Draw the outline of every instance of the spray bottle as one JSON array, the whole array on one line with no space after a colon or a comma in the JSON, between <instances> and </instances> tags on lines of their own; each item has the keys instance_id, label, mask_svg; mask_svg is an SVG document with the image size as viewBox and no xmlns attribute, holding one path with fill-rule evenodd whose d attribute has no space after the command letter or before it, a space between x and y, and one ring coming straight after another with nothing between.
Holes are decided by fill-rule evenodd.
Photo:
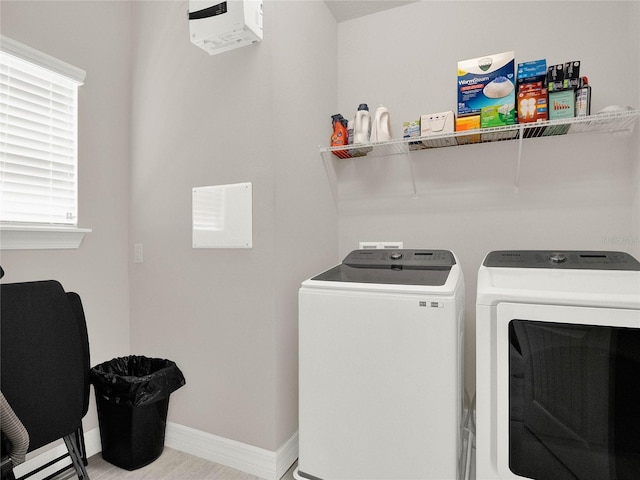
<instances>
[{"instance_id":1,"label":"spray bottle","mask_svg":"<svg viewBox=\"0 0 640 480\"><path fill-rule=\"evenodd\" d=\"M340 114L332 115L333 132L331 138L331 147L342 146L346 146L348 143L348 139L347 120ZM349 158L350 156L348 150L338 150L331 152L339 158Z\"/></svg>"}]
</instances>

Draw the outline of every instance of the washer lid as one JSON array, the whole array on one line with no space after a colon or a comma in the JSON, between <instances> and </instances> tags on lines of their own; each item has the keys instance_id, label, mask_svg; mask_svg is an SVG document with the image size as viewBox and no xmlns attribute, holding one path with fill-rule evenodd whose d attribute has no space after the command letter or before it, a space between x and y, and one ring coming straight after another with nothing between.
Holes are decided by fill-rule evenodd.
<instances>
[{"instance_id":1,"label":"washer lid","mask_svg":"<svg viewBox=\"0 0 640 480\"><path fill-rule=\"evenodd\" d=\"M315 277L310 280L345 282L409 285L441 286L445 284L452 267L456 262L452 252L445 250L410 250L406 249L392 250L378 249L374 250L354 250L344 259L343 263Z\"/></svg>"},{"instance_id":2,"label":"washer lid","mask_svg":"<svg viewBox=\"0 0 640 480\"><path fill-rule=\"evenodd\" d=\"M640 262L630 255L623 252L601 251L554 251L532 250L515 250L511 251L494 251L488 254L483 263L484 267L531 268L545 268L591 270L611 270L640 271Z\"/></svg>"}]
</instances>

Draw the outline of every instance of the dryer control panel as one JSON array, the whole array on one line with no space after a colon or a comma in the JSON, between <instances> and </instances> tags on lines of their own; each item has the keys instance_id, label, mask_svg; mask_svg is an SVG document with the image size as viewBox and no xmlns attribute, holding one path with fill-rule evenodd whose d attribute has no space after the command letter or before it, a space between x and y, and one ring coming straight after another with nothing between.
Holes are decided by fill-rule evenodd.
<instances>
[{"instance_id":1,"label":"dryer control panel","mask_svg":"<svg viewBox=\"0 0 640 480\"><path fill-rule=\"evenodd\" d=\"M640 263L632 256L624 252L604 251L556 251L534 250L515 250L511 251L494 251L488 254L483 263L485 267L532 268L584 269L585 270L617 270L640 271Z\"/></svg>"}]
</instances>

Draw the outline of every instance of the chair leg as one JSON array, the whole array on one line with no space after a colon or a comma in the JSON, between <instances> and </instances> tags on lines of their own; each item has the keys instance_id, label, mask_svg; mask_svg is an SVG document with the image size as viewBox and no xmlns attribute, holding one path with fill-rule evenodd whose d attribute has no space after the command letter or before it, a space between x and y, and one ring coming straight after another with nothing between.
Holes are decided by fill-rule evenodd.
<instances>
[{"instance_id":1,"label":"chair leg","mask_svg":"<svg viewBox=\"0 0 640 480\"><path fill-rule=\"evenodd\" d=\"M10 442L6 437L3 432L0 438L0 442L2 442L2 453L0 462L0 480L17 480L13 472L13 464L9 456Z\"/></svg>"},{"instance_id":2,"label":"chair leg","mask_svg":"<svg viewBox=\"0 0 640 480\"><path fill-rule=\"evenodd\" d=\"M13 472L13 470L9 470L2 473L2 480L16 480L16 478Z\"/></svg>"},{"instance_id":3,"label":"chair leg","mask_svg":"<svg viewBox=\"0 0 640 480\"><path fill-rule=\"evenodd\" d=\"M81 454L82 460L85 467L88 465L88 461L85 442L83 429L82 425L76 430L75 435L78 447Z\"/></svg>"},{"instance_id":4,"label":"chair leg","mask_svg":"<svg viewBox=\"0 0 640 480\"><path fill-rule=\"evenodd\" d=\"M72 463L77 475L80 480L89 480L89 477L86 471L83 460L82 455L79 450L74 434L71 434L63 437L68 450Z\"/></svg>"},{"instance_id":5,"label":"chair leg","mask_svg":"<svg viewBox=\"0 0 640 480\"><path fill-rule=\"evenodd\" d=\"M1 480L16 480L16 478L13 472L13 468L11 464L11 459L10 461L7 456L6 460L3 457L3 461L1 473Z\"/></svg>"}]
</instances>

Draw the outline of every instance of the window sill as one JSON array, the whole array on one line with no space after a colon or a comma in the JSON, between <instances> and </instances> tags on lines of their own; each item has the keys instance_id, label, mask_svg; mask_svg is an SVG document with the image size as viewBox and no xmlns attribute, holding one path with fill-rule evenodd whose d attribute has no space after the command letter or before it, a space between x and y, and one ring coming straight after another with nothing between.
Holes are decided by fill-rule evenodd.
<instances>
[{"instance_id":1,"label":"window sill","mask_svg":"<svg viewBox=\"0 0 640 480\"><path fill-rule=\"evenodd\" d=\"M52 226L30 226L2 225L0 228L0 250L23 250L46 249L78 249L86 233L92 232L92 229L85 229L74 227Z\"/></svg>"}]
</instances>

